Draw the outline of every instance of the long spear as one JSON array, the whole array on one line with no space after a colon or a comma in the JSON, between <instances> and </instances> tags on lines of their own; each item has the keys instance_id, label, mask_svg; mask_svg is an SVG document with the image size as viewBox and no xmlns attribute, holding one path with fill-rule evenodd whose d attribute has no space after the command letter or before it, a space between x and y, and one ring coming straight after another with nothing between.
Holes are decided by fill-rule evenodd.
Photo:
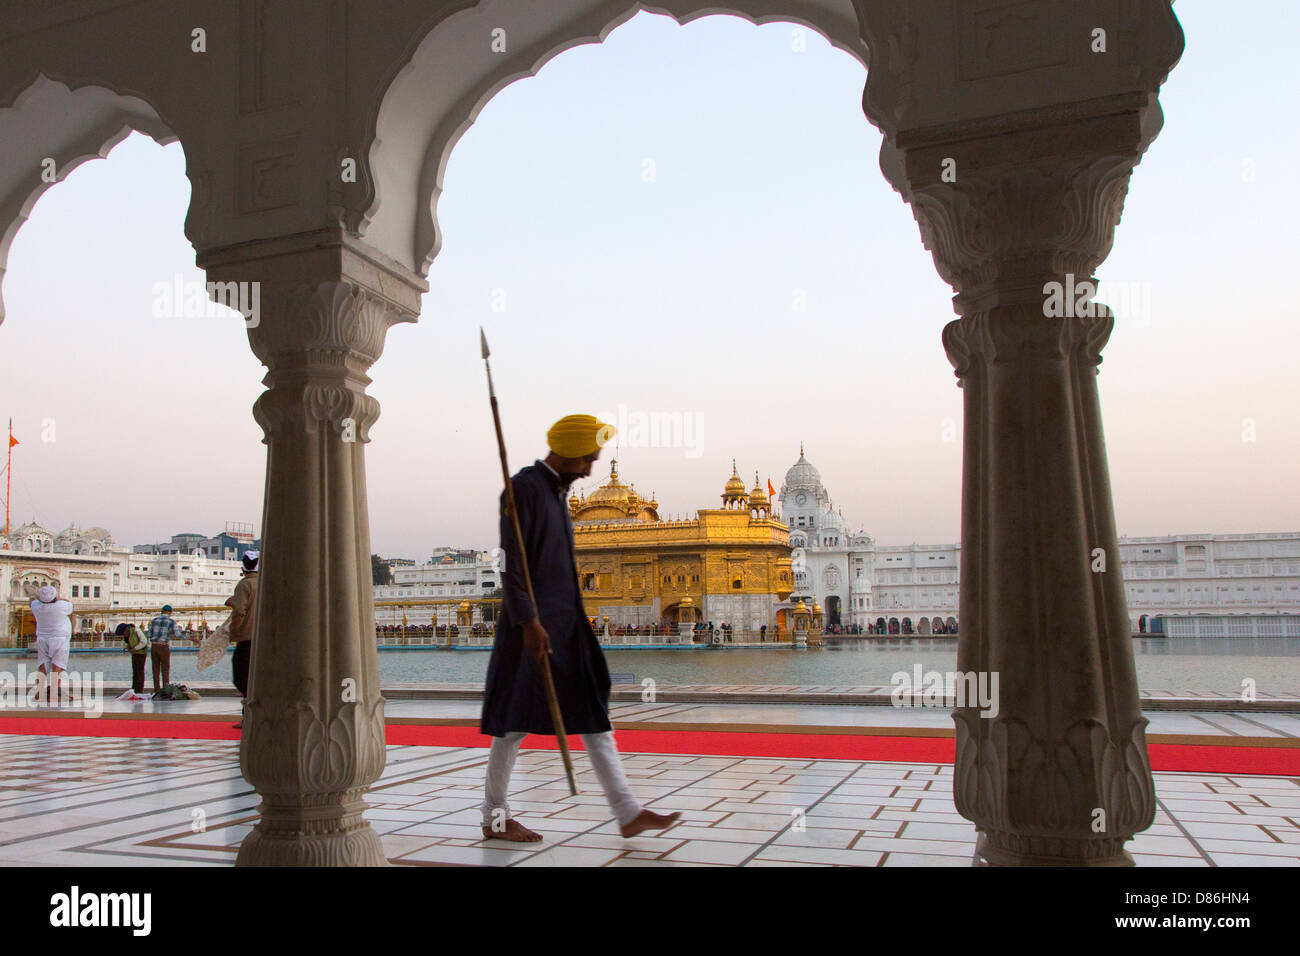
<instances>
[{"instance_id":1,"label":"long spear","mask_svg":"<svg viewBox=\"0 0 1300 956\"><path fill-rule=\"evenodd\" d=\"M510 476L497 399L494 389L489 360L490 352L485 334L481 327L481 351L487 375L491 408L493 416L506 496L506 510L510 517L523 578L531 604L537 608L521 527L516 508L512 481ZM554 685L547 654L541 654L540 659L541 670L551 716L571 793L576 796L579 791L567 742L567 738Z\"/></svg>"}]
</instances>

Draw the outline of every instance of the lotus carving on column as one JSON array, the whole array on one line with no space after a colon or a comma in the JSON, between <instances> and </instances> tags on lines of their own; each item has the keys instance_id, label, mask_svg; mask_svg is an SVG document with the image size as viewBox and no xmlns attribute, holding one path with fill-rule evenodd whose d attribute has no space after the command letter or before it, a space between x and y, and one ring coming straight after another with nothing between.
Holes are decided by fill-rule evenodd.
<instances>
[{"instance_id":1,"label":"lotus carving on column","mask_svg":"<svg viewBox=\"0 0 1300 956\"><path fill-rule=\"evenodd\" d=\"M1101 835L1092 830L1094 808L1102 808L1107 816L1104 835L1125 839L1149 825L1154 818L1154 795L1149 783L1144 734L1146 718L1138 718L1116 744L1104 722L1089 718L1071 725L1055 744L1036 736L1028 723L1013 717L984 721L977 710L954 712L958 758L954 782L954 801L959 812L982 827L1027 832L1074 833L1082 839Z\"/></svg>"},{"instance_id":2,"label":"lotus carving on column","mask_svg":"<svg viewBox=\"0 0 1300 956\"><path fill-rule=\"evenodd\" d=\"M385 758L383 697L370 702L341 703L327 722L320 717L313 681L309 678L304 692L273 706L254 700L249 702L242 759L245 776L263 791L331 793L369 785L381 775ZM297 783L287 788L272 768L297 767Z\"/></svg>"}]
</instances>

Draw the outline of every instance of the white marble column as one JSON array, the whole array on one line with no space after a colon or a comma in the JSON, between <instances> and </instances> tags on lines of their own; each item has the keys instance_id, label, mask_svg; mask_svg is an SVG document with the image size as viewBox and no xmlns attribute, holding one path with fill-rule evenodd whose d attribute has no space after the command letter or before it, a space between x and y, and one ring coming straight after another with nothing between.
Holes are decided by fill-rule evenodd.
<instances>
[{"instance_id":1,"label":"white marble column","mask_svg":"<svg viewBox=\"0 0 1300 956\"><path fill-rule=\"evenodd\" d=\"M1140 111L1131 111L1055 127L1041 126L956 142L914 143L906 155L914 212L941 274L954 286L957 318L944 329L942 342L964 392L964 427L959 672L998 676L997 715L972 701L954 711L957 751L954 786L957 809L981 828L980 853L993 865L1131 865L1123 843L1154 820L1154 791L1138 695L1098 398L1097 371L1114 320L1104 305L1079 300L1078 292L1107 254L1143 140ZM955 183L938 176L943 156L958 156ZM1051 283L1059 283L1063 296L1058 314Z\"/></svg>"},{"instance_id":2,"label":"white marble column","mask_svg":"<svg viewBox=\"0 0 1300 956\"><path fill-rule=\"evenodd\" d=\"M289 240L290 249L247 247L202 257L210 281L260 282L260 315L248 324L251 347L268 369L254 412L268 447L259 588L249 690L240 755L242 772L261 794L260 820L238 851L239 865L382 865L386 862L378 837L363 818L363 795L385 766L384 705L378 677L364 455L369 429L379 415L378 403L366 394L367 370L381 353L389 325L416 317L423 282L352 240L325 233L307 241Z\"/></svg>"}]
</instances>

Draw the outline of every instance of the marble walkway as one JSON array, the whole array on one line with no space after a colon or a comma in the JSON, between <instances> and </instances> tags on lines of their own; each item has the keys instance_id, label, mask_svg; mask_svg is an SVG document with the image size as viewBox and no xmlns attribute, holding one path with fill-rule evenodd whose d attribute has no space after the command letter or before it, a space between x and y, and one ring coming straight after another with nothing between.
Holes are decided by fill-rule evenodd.
<instances>
[{"instance_id":1,"label":"marble walkway","mask_svg":"<svg viewBox=\"0 0 1300 956\"><path fill-rule=\"evenodd\" d=\"M368 817L393 863L401 865L579 866L972 866L976 832L953 808L951 765L646 753L624 755L636 794L653 809L683 811L683 820L667 831L626 841L619 835L583 752L574 753L582 793L569 796L557 752L523 751L516 766L511 803L517 817L546 836L541 844L522 846L482 840L477 826L486 751L478 748L389 746L386 771L368 795ZM258 798L241 776L234 741L22 735L0 735L0 866L231 865L239 843L255 821ZM1128 844L1139 866L1300 866L1300 777L1157 772L1158 811L1154 825ZM1300 730L1293 715L1252 715L1248 726L1237 715L1152 714L1152 730L1187 731L1192 719L1197 733L1295 736ZM676 705L618 705L616 718L682 720ZM831 719L803 708L777 708L765 718L787 724ZM189 701L186 710L233 714L235 701ZM945 712L897 711L898 719L951 721ZM421 710L460 710L455 702L425 702ZM735 717L725 708L705 708L715 720ZM393 701L389 714L416 705Z\"/></svg>"}]
</instances>

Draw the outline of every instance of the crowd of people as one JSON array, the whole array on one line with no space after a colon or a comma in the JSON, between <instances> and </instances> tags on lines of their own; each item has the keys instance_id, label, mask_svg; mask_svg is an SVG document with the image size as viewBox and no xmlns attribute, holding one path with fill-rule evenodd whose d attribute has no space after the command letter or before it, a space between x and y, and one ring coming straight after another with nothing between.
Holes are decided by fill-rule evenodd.
<instances>
[{"instance_id":1,"label":"crowd of people","mask_svg":"<svg viewBox=\"0 0 1300 956\"><path fill-rule=\"evenodd\" d=\"M170 685L171 646L173 641L200 644L211 635L212 630L202 623L197 630L191 623L182 628L172 615L174 608L165 603L144 628L132 622L119 623L111 635L122 640L124 652L131 654L132 672L132 695L144 696L146 663L152 663L153 698L163 698L165 689ZM73 633L73 604L60 598L56 584L26 587L35 626L35 645L38 667L37 701L63 703L60 686L61 676L67 669ZM232 681L243 697L247 698L249 666L257 589L257 573L260 553L251 549L242 556L243 574L232 595L225 603L231 610L228 629L229 637L235 648L232 658Z\"/></svg>"},{"instance_id":2,"label":"crowd of people","mask_svg":"<svg viewBox=\"0 0 1300 956\"><path fill-rule=\"evenodd\" d=\"M402 640L433 638L448 640L462 636L493 637L496 625L489 621L466 627L442 624L376 625L376 635L381 643L391 643ZM756 632L739 632L728 622L704 621L693 625L692 634L695 641L709 643L732 643L738 640L753 642L781 641L784 634L788 639L788 629L783 630L780 625L761 625ZM828 636L922 636L910 622L905 623L857 625L827 624L819 633ZM648 623L608 626L608 635L612 637L648 638L676 636L680 633L678 624L656 621ZM956 623L933 624L930 636L957 635ZM598 618L588 617L593 629L599 635L605 636L605 627Z\"/></svg>"},{"instance_id":3,"label":"crowd of people","mask_svg":"<svg viewBox=\"0 0 1300 956\"><path fill-rule=\"evenodd\" d=\"M857 629L845 632L850 633L884 636L952 636L958 634L958 626L955 621L949 622L941 621L931 624L928 634L923 634L908 620L901 622L894 621L887 623L879 619L876 624L869 625L864 629L860 626L853 626Z\"/></svg>"},{"instance_id":4,"label":"crowd of people","mask_svg":"<svg viewBox=\"0 0 1300 956\"><path fill-rule=\"evenodd\" d=\"M468 636L481 637L492 637L495 632L494 624L489 623L477 623L464 628L454 624L450 625L417 624L395 625L384 624L376 626L376 634L381 643L389 643L393 639L400 639L404 634L407 638L420 637L454 638L460 636L462 632Z\"/></svg>"}]
</instances>

